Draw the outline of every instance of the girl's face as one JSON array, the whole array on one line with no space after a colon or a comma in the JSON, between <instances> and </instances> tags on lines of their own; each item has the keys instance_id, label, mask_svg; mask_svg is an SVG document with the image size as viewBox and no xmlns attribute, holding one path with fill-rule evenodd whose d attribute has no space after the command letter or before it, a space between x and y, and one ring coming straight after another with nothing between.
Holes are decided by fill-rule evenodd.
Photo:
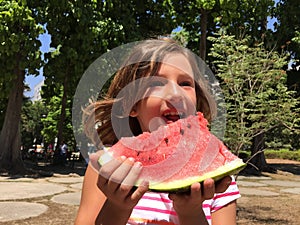
<instances>
[{"instance_id":1,"label":"girl's face","mask_svg":"<svg viewBox=\"0 0 300 225\"><path fill-rule=\"evenodd\" d=\"M195 114L196 110L196 97L195 84L193 76L193 72L189 62L185 56L179 53L174 55L170 54L165 57L156 75L147 78L147 88L142 100L139 101L130 114L133 117L137 117L141 128L143 132L156 130L160 125L164 125L175 121L181 118L185 118L189 115Z\"/></svg>"}]
</instances>

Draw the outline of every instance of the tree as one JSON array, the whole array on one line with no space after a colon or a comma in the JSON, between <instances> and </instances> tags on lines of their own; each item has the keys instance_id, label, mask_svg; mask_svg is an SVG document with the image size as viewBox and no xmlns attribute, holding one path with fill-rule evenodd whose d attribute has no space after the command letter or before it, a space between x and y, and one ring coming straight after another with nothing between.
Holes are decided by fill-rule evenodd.
<instances>
[{"instance_id":1,"label":"tree","mask_svg":"<svg viewBox=\"0 0 300 225\"><path fill-rule=\"evenodd\" d=\"M74 2L66 1L40 1L32 3L38 12L36 15L39 21L46 26L48 32L51 36L51 48L54 50L45 54L45 59L46 63L44 67L45 85L43 88L43 97L46 104L51 104L51 97L62 93L60 100L61 107L59 107L60 112L57 118L56 136L58 137L58 145L63 139L63 131L67 121L70 109L68 102L72 97L76 88L76 83L80 78L85 68L93 58L93 51L97 52L104 47L96 38L100 31L96 24L97 17L95 17L97 12L96 1L78 1ZM92 49L93 45L98 45L98 49Z\"/></svg>"},{"instance_id":2,"label":"tree","mask_svg":"<svg viewBox=\"0 0 300 225\"><path fill-rule=\"evenodd\" d=\"M210 27L208 25L211 14L211 10L215 7L217 1L213 0L208 1L202 0L191 1L177 0L172 0L171 4L174 10L174 16L178 26L182 27L182 29L188 33L188 42L187 46L198 54L205 61L207 48L206 46L208 29L215 26L215 24ZM196 48L194 43L196 43Z\"/></svg>"},{"instance_id":3,"label":"tree","mask_svg":"<svg viewBox=\"0 0 300 225\"><path fill-rule=\"evenodd\" d=\"M288 77L288 82L290 89L297 91L297 97L300 97L300 68L299 70L300 62L300 25L299 27L300 19L300 8L299 1L295 0L279 0L274 10L273 17L277 19L277 21L274 25L275 31L273 35L277 42L277 51L281 51L284 50L288 52L290 56L286 66ZM300 144L299 143L300 134L296 135L286 135L285 146L288 142L291 146L291 148L299 148ZM298 104L297 108L300 108L300 105ZM299 111L298 117L300 117L300 113ZM297 125L300 126L300 124Z\"/></svg>"},{"instance_id":4,"label":"tree","mask_svg":"<svg viewBox=\"0 0 300 225\"><path fill-rule=\"evenodd\" d=\"M252 43L264 41L269 42L271 35L269 35L270 31L267 30L267 19L271 14L272 7L274 4L273 0L264 0L260 1L252 0L208 0L187 1L181 0L172 0L171 2L175 12L174 16L178 25L187 33L187 47L191 49L203 59L205 60L207 56L207 51L211 46L211 44L207 38L215 33L217 33L220 28L226 28L229 34L238 36L241 35L248 35L252 37ZM274 45L273 41L267 45Z\"/></svg>"},{"instance_id":5,"label":"tree","mask_svg":"<svg viewBox=\"0 0 300 225\"><path fill-rule=\"evenodd\" d=\"M61 86L61 91L59 95L57 96L53 96L45 107L45 109L47 112L47 116L41 120L43 125L43 127L42 134L46 143L50 143L54 145L60 143L55 143L57 136L57 125L59 122L59 120L61 112L61 100L63 93L63 89ZM75 139L74 141L73 128L71 122L71 110L69 110L71 107L71 101L69 100L68 99L66 109L67 107L66 114L66 120L64 124L62 132L63 136L62 135L62 140L66 140L70 146L76 144Z\"/></svg>"},{"instance_id":6,"label":"tree","mask_svg":"<svg viewBox=\"0 0 300 225\"><path fill-rule=\"evenodd\" d=\"M122 44L134 41L140 41L146 38L159 36L164 35L169 35L174 28L176 28L176 23L174 17L174 11L171 4L169 0L158 0L154 1L142 0L125 1L119 0L109 0L102 3L97 3L101 5L99 8L104 18L108 18L117 25L121 27L121 30L118 32L123 35L118 37L118 39L114 39L118 41L117 46Z\"/></svg>"},{"instance_id":7,"label":"tree","mask_svg":"<svg viewBox=\"0 0 300 225\"><path fill-rule=\"evenodd\" d=\"M41 23L45 24L51 37L51 48L55 50L46 54L45 57L47 62L44 68L45 86L43 89L43 97L48 105L54 95L58 95L62 92L60 112L57 125L57 132L58 142L61 142L63 138L63 130L72 115L68 113L71 109L68 105L68 101L72 101L77 84L85 70L93 61L108 50L124 43L140 39L145 36L170 32L173 28L168 24L171 19L161 6L163 1L96 1L80 0L75 2L65 1L41 1L34 3L39 13L37 15L40 19Z\"/></svg>"},{"instance_id":8,"label":"tree","mask_svg":"<svg viewBox=\"0 0 300 225\"><path fill-rule=\"evenodd\" d=\"M0 169L3 169L12 173L24 173L24 167L21 159L20 144L20 123L24 86L24 79L27 74L38 74L37 68L39 68L41 63L40 53L39 49L40 43L37 39L39 35L43 32L42 28L33 17L31 9L28 6L26 1L9 0L11 1L4 0L0 2L0 47L1 81L8 93L7 98L8 100L0 136Z\"/></svg>"},{"instance_id":9,"label":"tree","mask_svg":"<svg viewBox=\"0 0 300 225\"><path fill-rule=\"evenodd\" d=\"M8 90L5 90L7 85L4 84L6 84L4 79L3 78L2 80L0 76L0 90L1 90L0 95L0 127L2 127L4 121L6 108L7 104L8 96Z\"/></svg>"},{"instance_id":10,"label":"tree","mask_svg":"<svg viewBox=\"0 0 300 225\"><path fill-rule=\"evenodd\" d=\"M263 140L263 138L256 139L257 136L263 136L268 132L278 127L293 128L299 119L296 109L296 105L300 102L294 97L295 91L289 91L286 84L287 76L286 72L282 68L286 62L286 56L280 54L275 51L269 51L265 50L262 44L253 47L249 47L249 38L238 39L221 32L215 37L209 37L213 44L210 54L214 59L214 63L217 69L217 75L221 81L221 86L224 92L225 99L227 110L227 119L226 136L225 141L233 151L237 153L241 150L250 150L253 157L252 163L261 171L266 169L266 162L262 151L266 146L261 142L255 142L258 140Z\"/></svg>"},{"instance_id":11,"label":"tree","mask_svg":"<svg viewBox=\"0 0 300 225\"><path fill-rule=\"evenodd\" d=\"M275 23L275 37L278 43L277 47L279 51L283 48L290 52L291 60L295 66L299 65L300 53L300 43L299 39L300 29L300 8L299 1L295 0L280 0L277 4L273 16L279 21Z\"/></svg>"},{"instance_id":12,"label":"tree","mask_svg":"<svg viewBox=\"0 0 300 225\"><path fill-rule=\"evenodd\" d=\"M42 133L43 126L42 119L46 117L47 111L47 110L44 105L41 101L37 101L33 102L27 99L24 103L22 108L21 121L21 136L22 144L24 149L29 149L27 148L32 147L33 144L40 144L45 142Z\"/></svg>"},{"instance_id":13,"label":"tree","mask_svg":"<svg viewBox=\"0 0 300 225\"><path fill-rule=\"evenodd\" d=\"M254 45L258 43L264 42L265 46L274 47L274 41L271 30L268 30L267 23L268 25L268 17L270 17L274 8L274 0L259 0L261 1L253 0L236 0L232 1L228 0L224 0L220 5L218 16L219 27L226 28L228 34L232 35L236 35L237 37L241 37L246 35L249 36L249 44Z\"/></svg>"}]
</instances>

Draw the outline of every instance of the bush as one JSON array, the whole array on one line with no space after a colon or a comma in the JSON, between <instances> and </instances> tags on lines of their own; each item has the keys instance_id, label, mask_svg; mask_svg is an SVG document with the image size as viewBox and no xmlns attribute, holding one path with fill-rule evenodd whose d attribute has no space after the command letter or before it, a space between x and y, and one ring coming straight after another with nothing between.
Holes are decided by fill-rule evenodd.
<instances>
[{"instance_id":1,"label":"bush","mask_svg":"<svg viewBox=\"0 0 300 225\"><path fill-rule=\"evenodd\" d=\"M288 149L281 149L277 150L271 149L267 149L265 150L264 151L265 157L269 159L286 159L291 160L300 161L300 150L293 151ZM251 156L251 155L250 151L240 151L238 155L239 157L245 161L247 161Z\"/></svg>"},{"instance_id":2,"label":"bush","mask_svg":"<svg viewBox=\"0 0 300 225\"><path fill-rule=\"evenodd\" d=\"M284 159L300 161L300 150L294 151L293 151L286 149L283 149L279 150L265 150L265 157L271 159L279 158L280 159Z\"/></svg>"}]
</instances>

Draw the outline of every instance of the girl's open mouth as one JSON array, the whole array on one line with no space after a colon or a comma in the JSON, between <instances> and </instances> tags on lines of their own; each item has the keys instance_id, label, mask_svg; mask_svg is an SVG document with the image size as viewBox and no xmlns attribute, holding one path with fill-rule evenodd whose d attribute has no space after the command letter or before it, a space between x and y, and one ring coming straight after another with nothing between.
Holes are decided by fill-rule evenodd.
<instances>
[{"instance_id":1,"label":"girl's open mouth","mask_svg":"<svg viewBox=\"0 0 300 225\"><path fill-rule=\"evenodd\" d=\"M176 111L167 111L163 114L163 118L164 117L166 122L169 123L174 122L180 119L185 117L185 113Z\"/></svg>"}]
</instances>

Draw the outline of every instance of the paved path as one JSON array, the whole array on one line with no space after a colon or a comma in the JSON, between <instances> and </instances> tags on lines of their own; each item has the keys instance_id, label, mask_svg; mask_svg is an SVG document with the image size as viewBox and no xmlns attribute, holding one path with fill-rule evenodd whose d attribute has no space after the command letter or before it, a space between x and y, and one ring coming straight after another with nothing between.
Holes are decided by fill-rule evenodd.
<instances>
[{"instance_id":1,"label":"paved path","mask_svg":"<svg viewBox=\"0 0 300 225\"><path fill-rule=\"evenodd\" d=\"M74 205L78 206L80 201L81 188L83 177L75 174L63 175L54 174L54 177L36 179L30 178L17 178L13 179L8 177L0 177L0 222L7 222L17 220L21 220L26 218L39 216L48 210L48 206L44 204L32 202L31 199L38 198L46 198L55 203L61 204ZM289 194L300 195L300 180L299 176L294 176L293 179L287 180L280 180L268 177L249 177L239 176L237 181L242 195L274 196Z\"/></svg>"},{"instance_id":2,"label":"paved path","mask_svg":"<svg viewBox=\"0 0 300 225\"><path fill-rule=\"evenodd\" d=\"M49 207L43 204L31 202L30 199L37 198L49 198L53 202L61 204L79 205L83 177L75 174L67 175L54 175L53 177L36 179L30 178L19 178L13 179L6 177L0 177L0 222L4 222L29 218L38 216L47 211Z\"/></svg>"}]
</instances>

